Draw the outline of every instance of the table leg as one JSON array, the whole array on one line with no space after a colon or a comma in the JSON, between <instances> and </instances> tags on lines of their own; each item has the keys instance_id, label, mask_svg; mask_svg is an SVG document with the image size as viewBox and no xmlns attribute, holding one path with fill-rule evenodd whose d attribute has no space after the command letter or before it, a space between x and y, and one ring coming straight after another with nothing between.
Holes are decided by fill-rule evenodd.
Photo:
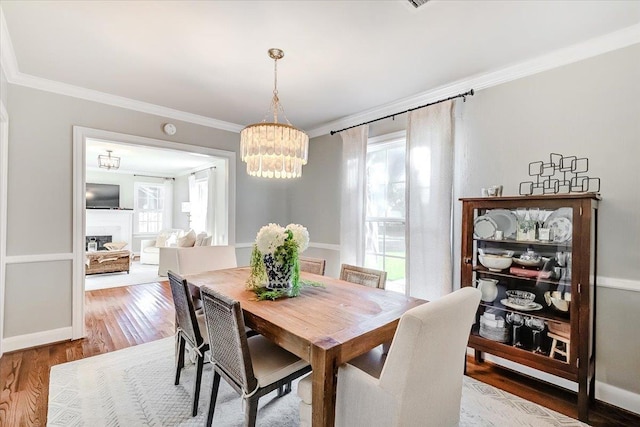
<instances>
[{"instance_id":1,"label":"table leg","mask_svg":"<svg viewBox=\"0 0 640 427\"><path fill-rule=\"evenodd\" d=\"M330 350L324 349L313 345L311 351L312 379L312 426L317 427L321 426L326 427L330 427L334 426L335 418L335 402L337 381L336 375L337 371L336 360L336 354Z\"/></svg>"}]
</instances>

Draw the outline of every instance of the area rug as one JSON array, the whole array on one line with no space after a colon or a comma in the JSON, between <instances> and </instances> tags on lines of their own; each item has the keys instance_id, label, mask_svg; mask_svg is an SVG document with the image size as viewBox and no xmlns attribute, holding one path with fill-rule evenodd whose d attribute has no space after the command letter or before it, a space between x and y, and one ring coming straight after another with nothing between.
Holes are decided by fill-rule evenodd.
<instances>
[{"instance_id":1,"label":"area rug","mask_svg":"<svg viewBox=\"0 0 640 427\"><path fill-rule=\"evenodd\" d=\"M132 261L129 273L123 272L95 274L85 276L85 290L87 291L132 285L143 284L168 280L167 277L158 276L158 265L154 265L142 264L138 261Z\"/></svg>"},{"instance_id":2,"label":"area rug","mask_svg":"<svg viewBox=\"0 0 640 427\"><path fill-rule=\"evenodd\" d=\"M173 337L160 340L114 352L54 366L51 370L49 395L48 426L111 426L203 426L206 415L212 378L211 367L206 364L197 417L190 417L195 366L189 366L183 371L180 386L173 386L175 370ZM580 422L468 377L464 377L460 426L586 426ZM299 399L294 387L293 393L277 399L274 392L260 399L257 426L297 427L299 423L298 407ZM225 382L221 381L213 425L226 426L243 426L243 410L241 399Z\"/></svg>"}]
</instances>

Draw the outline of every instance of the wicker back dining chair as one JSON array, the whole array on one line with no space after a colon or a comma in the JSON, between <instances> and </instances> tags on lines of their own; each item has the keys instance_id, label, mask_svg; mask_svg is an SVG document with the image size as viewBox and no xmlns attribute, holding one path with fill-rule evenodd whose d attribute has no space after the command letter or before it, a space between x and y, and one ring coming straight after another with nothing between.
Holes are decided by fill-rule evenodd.
<instances>
[{"instance_id":1,"label":"wicker back dining chair","mask_svg":"<svg viewBox=\"0 0 640 427\"><path fill-rule=\"evenodd\" d=\"M342 264L340 275L340 279L346 281L353 283L367 286L382 289L384 289L386 284L387 272L373 269L355 266L347 264Z\"/></svg>"},{"instance_id":2,"label":"wicker back dining chair","mask_svg":"<svg viewBox=\"0 0 640 427\"><path fill-rule=\"evenodd\" d=\"M302 271L320 275L324 275L325 271L326 263L325 259L306 257L299 257L300 271Z\"/></svg>"},{"instance_id":3,"label":"wicker back dining chair","mask_svg":"<svg viewBox=\"0 0 640 427\"><path fill-rule=\"evenodd\" d=\"M211 426L213 420L219 384L221 377L242 396L245 402L245 427L255 426L259 398L278 388L278 396L282 396L281 391L288 384L290 389L291 381L311 371L309 364L260 335L247 337L242 311L239 302L229 298L209 288L203 288L201 293L204 307L206 322L212 349L210 358L214 371L211 397L206 425Z\"/></svg>"},{"instance_id":4,"label":"wicker back dining chair","mask_svg":"<svg viewBox=\"0 0 640 427\"><path fill-rule=\"evenodd\" d=\"M196 356L196 378L194 388L194 397L192 409L192 416L196 416L197 412L200 392L204 359L204 354L209 348L209 343L204 318L204 314L196 314L188 285L186 280L169 270L168 275L175 308L176 314L176 319L178 356L175 380L175 385L179 385L180 375L185 363L186 342L192 349Z\"/></svg>"}]
</instances>

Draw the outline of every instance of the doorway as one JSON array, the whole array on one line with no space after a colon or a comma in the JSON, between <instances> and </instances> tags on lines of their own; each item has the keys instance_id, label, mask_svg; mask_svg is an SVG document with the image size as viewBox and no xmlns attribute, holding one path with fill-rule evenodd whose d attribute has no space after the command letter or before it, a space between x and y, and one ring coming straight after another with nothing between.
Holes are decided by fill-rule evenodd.
<instances>
[{"instance_id":1,"label":"doorway","mask_svg":"<svg viewBox=\"0 0 640 427\"><path fill-rule=\"evenodd\" d=\"M235 244L235 153L227 151L81 127L74 127L74 133L73 246L73 301L72 326L74 339L84 336L84 315L85 265L88 247L87 236L91 235L98 241L110 240L126 243L131 253L138 254L143 240L155 239L160 229L190 229L190 213L183 211L189 200L187 181L189 176L207 170L214 178L211 183L215 186L215 201L212 205L215 213L209 224L214 234L213 244ZM111 202L87 203L86 183L107 185L117 189L119 193ZM118 167L100 168L98 159L100 155L118 158ZM105 226L88 224L96 216L106 222ZM155 270L153 265L147 267L147 272ZM131 226L117 224L123 220ZM162 194L163 199L159 204L158 197ZM84 209L90 205L98 209Z\"/></svg>"}]
</instances>

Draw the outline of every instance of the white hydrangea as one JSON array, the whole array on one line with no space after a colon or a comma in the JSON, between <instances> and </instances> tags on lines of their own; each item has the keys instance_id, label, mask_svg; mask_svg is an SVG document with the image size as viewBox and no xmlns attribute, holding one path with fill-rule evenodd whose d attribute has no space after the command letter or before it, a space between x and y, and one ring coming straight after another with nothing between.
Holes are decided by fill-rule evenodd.
<instances>
[{"instance_id":1,"label":"white hydrangea","mask_svg":"<svg viewBox=\"0 0 640 427\"><path fill-rule=\"evenodd\" d=\"M264 255L269 254L273 254L279 246L283 244L286 238L285 229L277 224L272 223L262 227L257 234L256 239L256 244L259 251Z\"/></svg>"},{"instance_id":2,"label":"white hydrangea","mask_svg":"<svg viewBox=\"0 0 640 427\"><path fill-rule=\"evenodd\" d=\"M309 244L309 239L310 241L308 230L304 226L297 224L290 224L286 226L286 230L292 231L294 241L297 242L299 254L306 250Z\"/></svg>"}]
</instances>

